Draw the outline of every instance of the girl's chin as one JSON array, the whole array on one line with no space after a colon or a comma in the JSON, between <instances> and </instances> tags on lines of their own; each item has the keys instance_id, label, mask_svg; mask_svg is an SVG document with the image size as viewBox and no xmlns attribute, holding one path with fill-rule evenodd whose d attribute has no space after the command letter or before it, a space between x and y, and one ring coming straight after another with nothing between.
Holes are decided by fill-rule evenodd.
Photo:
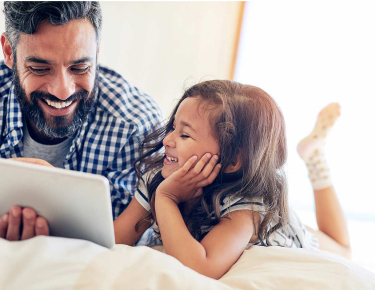
<instances>
[{"instance_id":1,"label":"girl's chin","mask_svg":"<svg viewBox=\"0 0 375 290\"><path fill-rule=\"evenodd\" d=\"M174 173L177 169L176 170L172 170L168 168L167 170L165 167L163 167L161 173L164 179L168 178L172 173Z\"/></svg>"}]
</instances>

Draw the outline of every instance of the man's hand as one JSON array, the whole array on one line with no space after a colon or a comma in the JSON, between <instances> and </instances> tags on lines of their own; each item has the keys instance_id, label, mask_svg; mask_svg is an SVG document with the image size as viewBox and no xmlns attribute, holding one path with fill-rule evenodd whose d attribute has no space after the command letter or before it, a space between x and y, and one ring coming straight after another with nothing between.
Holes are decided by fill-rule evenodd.
<instances>
[{"instance_id":1,"label":"man's hand","mask_svg":"<svg viewBox=\"0 0 375 290\"><path fill-rule=\"evenodd\" d=\"M23 240L29 239L35 236L44 235L49 235L49 230L47 221L43 217L37 216L36 212L30 208L22 208L18 206L13 206L10 210L10 212L3 215L0 219L0 238L4 238L10 241Z\"/></svg>"},{"instance_id":2,"label":"man's hand","mask_svg":"<svg viewBox=\"0 0 375 290\"><path fill-rule=\"evenodd\" d=\"M41 159L33 158L24 158L20 157L18 158L12 158L8 160L10 160L22 162L27 163L41 165L49 167L55 167L46 161Z\"/></svg>"},{"instance_id":3,"label":"man's hand","mask_svg":"<svg viewBox=\"0 0 375 290\"><path fill-rule=\"evenodd\" d=\"M34 210L30 208L22 208L18 206L13 206L8 213L4 214L0 219L0 238L4 238L10 241L23 240L29 239L35 236L44 235L49 235L49 229L47 221L42 217L38 216ZM46 161L41 159L31 158L13 158L8 160L10 160L27 163L41 165L49 167L54 167Z\"/></svg>"},{"instance_id":4,"label":"man's hand","mask_svg":"<svg viewBox=\"0 0 375 290\"><path fill-rule=\"evenodd\" d=\"M197 163L197 156L191 157L182 167L172 174L161 183L160 183L155 194L165 196L171 199L177 204L190 200L202 194L202 188L212 183L220 171L221 165L216 163L218 162L218 155L212 156L210 153L206 153Z\"/></svg>"}]
</instances>

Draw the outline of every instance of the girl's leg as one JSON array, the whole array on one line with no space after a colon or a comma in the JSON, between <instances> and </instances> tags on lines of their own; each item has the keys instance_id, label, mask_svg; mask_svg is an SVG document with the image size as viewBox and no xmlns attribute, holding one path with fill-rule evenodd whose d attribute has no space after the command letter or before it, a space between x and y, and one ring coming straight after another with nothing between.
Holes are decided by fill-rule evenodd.
<instances>
[{"instance_id":1,"label":"girl's leg","mask_svg":"<svg viewBox=\"0 0 375 290\"><path fill-rule=\"evenodd\" d=\"M316 217L319 230L318 231L308 228L308 230L312 232L318 237L321 250L333 252L347 258L351 258L351 251L349 237L345 217L333 186L328 165L324 157L324 150L327 136L340 114L340 106L336 103L332 103L327 106L320 112L314 129L312 133L298 144L297 151L308 167L310 180L314 191Z\"/></svg>"}]
</instances>

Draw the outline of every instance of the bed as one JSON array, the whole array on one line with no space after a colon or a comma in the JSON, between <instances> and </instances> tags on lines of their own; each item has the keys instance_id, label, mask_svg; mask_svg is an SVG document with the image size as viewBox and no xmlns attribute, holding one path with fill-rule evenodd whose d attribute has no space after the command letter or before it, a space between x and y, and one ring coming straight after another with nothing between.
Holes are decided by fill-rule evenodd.
<instances>
[{"instance_id":1,"label":"bed","mask_svg":"<svg viewBox=\"0 0 375 290\"><path fill-rule=\"evenodd\" d=\"M157 250L146 247L131 247L123 245L118 245L111 250L87 241L54 237L47 237L41 236L26 241L10 242L0 238L0 290L36 289L40 290L49 289L164 289L276 289L375 289L375 274L345 259L329 253L300 249L292 249L276 247L251 247L246 250L234 266L219 280L214 280L203 276L184 266L176 259Z\"/></svg>"}]
</instances>

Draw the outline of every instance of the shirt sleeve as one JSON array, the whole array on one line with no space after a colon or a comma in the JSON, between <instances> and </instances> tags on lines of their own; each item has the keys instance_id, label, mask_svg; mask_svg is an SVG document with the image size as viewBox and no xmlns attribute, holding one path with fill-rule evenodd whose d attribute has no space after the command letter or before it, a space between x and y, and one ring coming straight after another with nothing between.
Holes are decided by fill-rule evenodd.
<instances>
[{"instance_id":1,"label":"shirt sleeve","mask_svg":"<svg viewBox=\"0 0 375 290\"><path fill-rule=\"evenodd\" d=\"M265 208L263 203L263 199L259 197L249 197L251 198L243 197L226 197L223 201L221 206L220 209L220 216L222 217L231 212L237 211L240 210L246 210L260 212L264 212Z\"/></svg>"},{"instance_id":2,"label":"shirt sleeve","mask_svg":"<svg viewBox=\"0 0 375 290\"><path fill-rule=\"evenodd\" d=\"M147 185L148 177L149 179L150 175L151 174L147 173L146 174L142 176L140 180L139 185L135 192L134 197L147 211L150 211L151 208L150 207L148 196Z\"/></svg>"}]
</instances>

